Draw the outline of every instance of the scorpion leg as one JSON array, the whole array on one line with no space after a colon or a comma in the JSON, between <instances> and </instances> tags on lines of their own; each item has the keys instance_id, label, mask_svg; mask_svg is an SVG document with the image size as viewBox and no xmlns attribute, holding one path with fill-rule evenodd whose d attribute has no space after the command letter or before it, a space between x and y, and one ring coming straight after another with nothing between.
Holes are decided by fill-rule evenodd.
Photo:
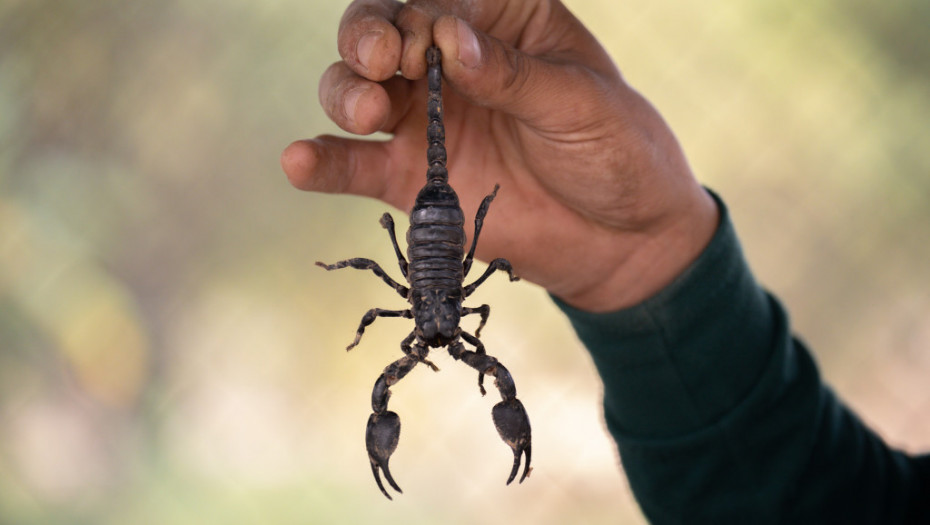
<instances>
[{"instance_id":1,"label":"scorpion leg","mask_svg":"<svg viewBox=\"0 0 930 525\"><path fill-rule=\"evenodd\" d=\"M391 475L389 468L389 459L398 445L400 430L400 420L398 415L394 412L387 410L387 404L391 393L389 387L396 383L426 357L422 355L422 350L427 350L418 345L417 350L395 361L386 367L375 383L372 394L372 404L373 412L368 421L366 431L366 446L374 478L380 490L388 499L392 499L382 483L379 471L383 471L384 475L390 486L400 493L402 491Z\"/></svg>"},{"instance_id":2,"label":"scorpion leg","mask_svg":"<svg viewBox=\"0 0 930 525\"><path fill-rule=\"evenodd\" d=\"M316 265L330 271L343 268L350 267L363 270L370 269L386 283L397 291L402 297L407 298L409 290L406 286L402 285L394 280L375 262L369 259L363 258L353 258L334 263L330 265L317 261Z\"/></svg>"},{"instance_id":3,"label":"scorpion leg","mask_svg":"<svg viewBox=\"0 0 930 525\"><path fill-rule=\"evenodd\" d=\"M420 362L430 367L433 371L438 372L439 368L433 363L419 353L413 354L412 343L416 336L416 332L414 330L410 335L401 342L401 349L405 355L412 355L418 358Z\"/></svg>"},{"instance_id":4,"label":"scorpion leg","mask_svg":"<svg viewBox=\"0 0 930 525\"><path fill-rule=\"evenodd\" d=\"M393 218L390 213L385 212L380 220L381 226L388 230L389 235L398 260L401 271L404 277L407 278L408 274L408 263L401 250L400 249L396 238L395 229Z\"/></svg>"},{"instance_id":5,"label":"scorpion leg","mask_svg":"<svg viewBox=\"0 0 930 525\"><path fill-rule=\"evenodd\" d=\"M363 317L360 324L353 342L345 349L348 351L358 345L366 327L374 322L377 317L403 317L409 319L413 317L411 310L388 310L377 308L372 308Z\"/></svg>"},{"instance_id":6,"label":"scorpion leg","mask_svg":"<svg viewBox=\"0 0 930 525\"><path fill-rule=\"evenodd\" d=\"M481 318L478 328L475 331L475 336L480 338L480 333L486 323L489 316L490 308L488 304L484 304L479 307L475 308L468 307L464 307L462 311L462 315L467 315L475 313L479 313Z\"/></svg>"},{"instance_id":7,"label":"scorpion leg","mask_svg":"<svg viewBox=\"0 0 930 525\"><path fill-rule=\"evenodd\" d=\"M514 453L514 463L509 477L507 481L508 485L515 479L520 467L521 457L525 455L524 471L519 481L521 484L531 471L531 430L528 416L523 405L516 397L516 389L510 373L497 359L484 353L475 352L466 350L461 342L457 341L449 345L449 351L453 358L461 360L478 371L495 377L495 384L500 392L503 400L494 406L492 412L493 421L502 439L510 446ZM478 339L463 332L462 337L471 344Z\"/></svg>"},{"instance_id":8,"label":"scorpion leg","mask_svg":"<svg viewBox=\"0 0 930 525\"><path fill-rule=\"evenodd\" d=\"M475 290L479 286L492 275L494 271L498 270L507 271L509 275L510 281L516 281L520 279L515 275L511 263L507 260L502 258L498 258L491 261L491 262L486 270L476 281L469 285L464 287L464 293L465 297L470 296Z\"/></svg>"},{"instance_id":9,"label":"scorpion leg","mask_svg":"<svg viewBox=\"0 0 930 525\"><path fill-rule=\"evenodd\" d=\"M475 228L471 246L468 253L463 261L464 275L467 276L473 262L474 254L476 248L479 235L482 228L484 219L488 211L491 202L495 197L499 189L499 184L495 184L493 191L483 199L476 214L475 221Z\"/></svg>"}]
</instances>

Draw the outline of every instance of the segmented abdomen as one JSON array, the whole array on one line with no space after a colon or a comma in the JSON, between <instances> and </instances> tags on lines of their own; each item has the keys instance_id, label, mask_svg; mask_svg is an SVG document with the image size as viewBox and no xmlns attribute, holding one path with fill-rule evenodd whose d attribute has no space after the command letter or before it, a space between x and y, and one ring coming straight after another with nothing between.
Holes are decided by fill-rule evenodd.
<instances>
[{"instance_id":1,"label":"segmented abdomen","mask_svg":"<svg viewBox=\"0 0 930 525\"><path fill-rule=\"evenodd\" d=\"M463 213L458 203L458 199L451 187L444 183L428 183L422 191L410 216L410 227L407 234L409 269L408 278L412 289L441 288L452 290L461 289L464 278L463 263L465 238Z\"/></svg>"}]
</instances>

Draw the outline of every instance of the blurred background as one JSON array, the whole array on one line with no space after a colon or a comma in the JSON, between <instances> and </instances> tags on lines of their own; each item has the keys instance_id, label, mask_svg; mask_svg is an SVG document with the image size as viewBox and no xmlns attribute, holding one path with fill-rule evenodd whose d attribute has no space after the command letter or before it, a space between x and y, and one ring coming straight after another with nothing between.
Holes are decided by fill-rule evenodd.
<instances>
[{"instance_id":1,"label":"blurred background","mask_svg":"<svg viewBox=\"0 0 930 525\"><path fill-rule=\"evenodd\" d=\"M541 290L495 277L477 294L494 309L484 342L512 370L534 425L534 476L524 485L504 487L512 455L496 434L489 414L496 394L481 398L472 371L435 352L440 375L420 367L395 389L391 407L403 417L404 433L391 466L405 493L392 503L382 498L371 478L363 437L373 382L411 328L407 321L379 320L351 354L343 350L368 307L402 308L394 292L370 274L320 271L312 262L365 255L392 266L393 250L377 221L386 206L365 199L303 193L290 187L279 168L278 154L292 140L336 131L316 103L317 78L336 57L335 32L346 2L191 0L1 0L0 5L0 522L20 524L642 523L602 423L599 379L568 325ZM700 179L727 199L756 275L789 306L797 332L813 346L828 382L889 442L910 451L930 449L930 165L930 3L920 0L877 3L864 0L713 2L576 0L566 3L605 44L630 82L650 98L676 130Z\"/></svg>"}]
</instances>

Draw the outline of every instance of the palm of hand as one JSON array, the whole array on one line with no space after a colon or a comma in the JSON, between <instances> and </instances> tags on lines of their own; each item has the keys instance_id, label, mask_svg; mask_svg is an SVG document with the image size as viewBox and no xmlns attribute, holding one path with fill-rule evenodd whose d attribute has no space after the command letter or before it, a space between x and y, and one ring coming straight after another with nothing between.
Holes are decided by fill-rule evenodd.
<instances>
[{"instance_id":1,"label":"palm of hand","mask_svg":"<svg viewBox=\"0 0 930 525\"><path fill-rule=\"evenodd\" d=\"M653 107L625 84L604 50L566 10L540 24L519 16L500 26L507 15L475 24L490 34L477 33L481 60L475 67L462 62L463 31L472 32L459 18L431 15L419 22L421 37L412 38L409 50L392 27L409 31L420 11L404 8L378 21L358 2L347 11L340 32L340 50L344 60L330 68L321 81L321 101L332 119L349 132L366 134L380 129L393 135L387 143L325 137L293 143L282 156L282 164L295 186L310 190L354 193L378 198L406 211L425 180L426 82L393 76L399 65L407 78L421 78L426 59L416 48L434 42L442 49L445 74L444 107L450 180L458 192L466 216L474 216L478 204L497 182L502 188L485 223L477 256L483 260L506 256L522 276L579 307L601 311L632 304L658 290L689 263L708 241L717 215L713 203L694 180L674 136ZM373 26L386 35L365 68L355 50L361 36L370 34ZM348 112L350 92L365 94Z\"/></svg>"},{"instance_id":2,"label":"palm of hand","mask_svg":"<svg viewBox=\"0 0 930 525\"><path fill-rule=\"evenodd\" d=\"M507 256L523 276L552 290L563 280L574 281L576 258L636 228L643 215L635 216L633 186L626 172L652 167L638 167L643 162L624 151L630 142L619 103L602 98L577 99L587 93L575 86L564 86L565 93L548 93L558 106L532 124L497 110L472 104L446 85L443 94L450 181L458 192L467 217L473 217L478 204L496 183L502 187L485 224L477 254L483 260ZM392 182L386 185L382 200L408 211L417 192L425 181L426 154L425 82L414 81L407 111L390 131L394 136L386 145L386 162L393 167ZM540 260L539 251L548 247L553 253ZM605 269L619 261L604 261ZM558 273L551 270L553 263L560 266ZM551 279L554 272L560 279Z\"/></svg>"}]
</instances>

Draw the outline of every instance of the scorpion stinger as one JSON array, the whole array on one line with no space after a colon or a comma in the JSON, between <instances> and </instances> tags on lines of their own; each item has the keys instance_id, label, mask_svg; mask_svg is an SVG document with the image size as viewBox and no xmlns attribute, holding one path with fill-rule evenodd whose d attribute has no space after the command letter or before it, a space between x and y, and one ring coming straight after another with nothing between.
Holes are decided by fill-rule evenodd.
<instances>
[{"instance_id":1,"label":"scorpion stinger","mask_svg":"<svg viewBox=\"0 0 930 525\"><path fill-rule=\"evenodd\" d=\"M441 53L437 47L427 49L428 74L427 181L417 196L410 214L406 259L397 243L393 218L386 212L379 222L387 230L398 260L400 269L409 287L396 282L374 261L361 258L348 259L330 265L318 262L319 266L331 270L349 267L371 271L409 301L411 308L405 310L371 309L364 315L349 350L358 344L366 328L379 317L401 317L415 320L415 329L400 345L404 356L387 366L376 381L372 394L372 413L367 424L366 445L375 481L384 495L391 499L382 482L381 473L392 488L401 492L389 469L389 460L398 444L400 432L400 417L387 408L391 387L403 378L420 362L438 371L428 359L429 349L445 347L453 358L462 361L477 371L480 393L485 394L483 383L484 375L492 375L503 400L492 408L492 419L501 437L513 450L514 461L507 485L517 478L521 461L526 458L520 483L531 473L531 428L525 408L517 398L514 382L508 370L494 357L488 355L479 337L490 313L490 306L466 307L462 302L497 270L507 271L511 281L518 280L509 262L503 258L494 259L483 274L470 285L464 286L464 280L471 267L478 238L487 212L499 188L498 184L482 201L475 218L475 228L471 248L465 253L464 216L457 195L448 182L441 90ZM460 328L461 317L479 313L480 322L473 336ZM466 350L463 340L476 350Z\"/></svg>"}]
</instances>

